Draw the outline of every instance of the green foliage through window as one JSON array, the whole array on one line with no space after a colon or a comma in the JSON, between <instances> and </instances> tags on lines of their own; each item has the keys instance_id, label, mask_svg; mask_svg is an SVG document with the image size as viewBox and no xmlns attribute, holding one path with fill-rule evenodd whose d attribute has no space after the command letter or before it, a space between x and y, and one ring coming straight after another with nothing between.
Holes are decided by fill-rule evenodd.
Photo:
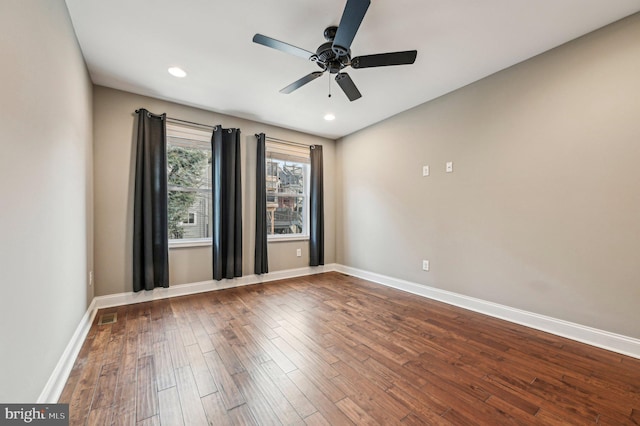
<instances>
[{"instance_id":1,"label":"green foliage through window","mask_svg":"<svg viewBox=\"0 0 640 426\"><path fill-rule=\"evenodd\" d=\"M170 239L199 238L209 237L208 220L210 193L210 151L196 145L192 147L186 147L184 142L174 145L170 140L167 146L168 190L168 230ZM192 227L184 227L190 223L198 224L197 230Z\"/></svg>"}]
</instances>

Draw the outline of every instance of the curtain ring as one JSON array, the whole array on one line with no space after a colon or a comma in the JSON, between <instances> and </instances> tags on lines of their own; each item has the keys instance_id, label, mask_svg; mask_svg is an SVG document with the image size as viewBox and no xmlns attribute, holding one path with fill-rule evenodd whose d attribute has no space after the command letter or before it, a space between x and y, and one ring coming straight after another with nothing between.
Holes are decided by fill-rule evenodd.
<instances>
[{"instance_id":1,"label":"curtain ring","mask_svg":"<svg viewBox=\"0 0 640 426\"><path fill-rule=\"evenodd\" d=\"M217 125L213 127L214 132L215 131L218 131L218 126Z\"/></svg>"},{"instance_id":2,"label":"curtain ring","mask_svg":"<svg viewBox=\"0 0 640 426\"><path fill-rule=\"evenodd\" d=\"M227 129L228 134L229 133L233 133L232 132L233 129Z\"/></svg>"}]
</instances>

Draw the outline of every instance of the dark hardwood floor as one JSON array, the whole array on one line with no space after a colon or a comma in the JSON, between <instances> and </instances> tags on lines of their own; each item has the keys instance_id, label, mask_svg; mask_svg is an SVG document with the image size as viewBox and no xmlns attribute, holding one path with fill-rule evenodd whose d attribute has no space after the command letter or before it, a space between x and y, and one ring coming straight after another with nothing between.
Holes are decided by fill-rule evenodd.
<instances>
[{"instance_id":1,"label":"dark hardwood floor","mask_svg":"<svg viewBox=\"0 0 640 426\"><path fill-rule=\"evenodd\" d=\"M602 424L615 425L640 424L640 360L613 353L337 273L325 274L102 310L99 314L117 312L118 322L112 325L93 325L59 401L70 404L71 425L179 425L283 425L296 424L321 425L405 424L464 425L530 424L568 425Z\"/></svg>"}]
</instances>

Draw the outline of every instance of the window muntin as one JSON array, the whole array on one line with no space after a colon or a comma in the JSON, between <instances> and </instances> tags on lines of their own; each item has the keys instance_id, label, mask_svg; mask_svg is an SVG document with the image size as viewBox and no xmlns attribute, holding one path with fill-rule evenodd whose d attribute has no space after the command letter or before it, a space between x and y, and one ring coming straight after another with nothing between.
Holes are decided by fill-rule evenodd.
<instances>
[{"instance_id":1,"label":"window muntin","mask_svg":"<svg viewBox=\"0 0 640 426\"><path fill-rule=\"evenodd\" d=\"M168 232L170 245L183 245L191 243L211 243L211 228L210 217L212 197L211 188L211 132L178 125L171 123L167 123L167 161L168 183Z\"/></svg>"},{"instance_id":2,"label":"window muntin","mask_svg":"<svg viewBox=\"0 0 640 426\"><path fill-rule=\"evenodd\" d=\"M277 240L297 238L308 238L308 187L310 166L308 148L294 147L275 142L267 141L266 148L266 184L267 206L267 235L269 240Z\"/></svg>"}]
</instances>

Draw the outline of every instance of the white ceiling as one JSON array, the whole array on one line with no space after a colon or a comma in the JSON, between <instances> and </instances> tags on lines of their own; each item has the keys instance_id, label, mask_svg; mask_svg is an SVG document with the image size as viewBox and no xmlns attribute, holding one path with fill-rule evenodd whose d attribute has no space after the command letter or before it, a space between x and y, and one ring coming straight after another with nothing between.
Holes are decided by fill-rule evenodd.
<instances>
[{"instance_id":1,"label":"white ceiling","mask_svg":"<svg viewBox=\"0 0 640 426\"><path fill-rule=\"evenodd\" d=\"M640 11L640 0L373 0L352 45L352 56L416 49L419 54L414 65L361 69L346 69L364 96L350 103L328 73L289 95L279 93L280 89L319 68L311 62L253 43L253 34L260 33L314 52L323 41L324 27L338 24L347 0L66 0L75 30L93 82L101 85L336 139L468 84L636 12ZM187 78L178 79L166 73L169 66L180 66L188 72ZM322 119L327 112L333 112L337 118L331 123ZM327 97L330 81L333 97Z\"/></svg>"}]
</instances>

